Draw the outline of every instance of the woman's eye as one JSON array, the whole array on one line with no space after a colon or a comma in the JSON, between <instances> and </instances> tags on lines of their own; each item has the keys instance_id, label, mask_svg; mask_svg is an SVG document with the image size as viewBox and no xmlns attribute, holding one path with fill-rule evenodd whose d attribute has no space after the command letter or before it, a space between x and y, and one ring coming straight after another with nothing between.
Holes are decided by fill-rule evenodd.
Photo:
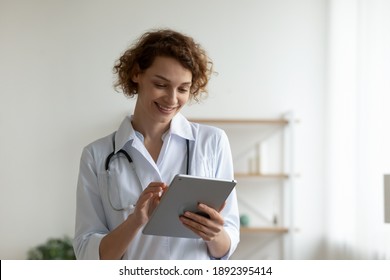
<instances>
[{"instance_id":1,"label":"woman's eye","mask_svg":"<svg viewBox=\"0 0 390 280\"><path fill-rule=\"evenodd\" d=\"M165 84L161 84L157 83L154 85L158 88L164 88L167 86Z\"/></svg>"},{"instance_id":2,"label":"woman's eye","mask_svg":"<svg viewBox=\"0 0 390 280\"><path fill-rule=\"evenodd\" d=\"M179 88L179 92L183 93L187 93L189 90L188 88Z\"/></svg>"}]
</instances>

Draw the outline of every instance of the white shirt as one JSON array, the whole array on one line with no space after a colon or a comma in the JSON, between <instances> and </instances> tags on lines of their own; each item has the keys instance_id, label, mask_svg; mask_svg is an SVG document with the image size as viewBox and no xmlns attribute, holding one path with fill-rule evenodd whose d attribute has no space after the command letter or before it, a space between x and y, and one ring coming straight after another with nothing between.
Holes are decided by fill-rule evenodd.
<instances>
[{"instance_id":1,"label":"white shirt","mask_svg":"<svg viewBox=\"0 0 390 280\"><path fill-rule=\"evenodd\" d=\"M228 138L223 130L213 127L189 122L179 113L172 120L169 131L163 135L163 145L156 163L144 147L142 135L133 129L130 116L124 119L117 132L95 141L84 148L81 159L77 192L77 199L76 222L74 245L75 252L78 259L99 259L99 247L101 239L125 220L132 211L133 207L142 191L152 182L164 182L169 184L177 173L186 173L187 163L187 150L186 139L189 140L190 154L189 175L229 179L234 179L231 153ZM206 244L202 239L191 239L143 235L141 229L130 244L122 259L210 259ZM225 222L224 227L231 240L231 248L224 258L229 258L236 248L239 241L239 218L236 193L233 189L222 212ZM121 154L114 155L109 163L110 175L106 172L105 167L106 158L113 150L115 137L115 153L122 149L132 157L132 164ZM126 208L125 210L117 211L113 209Z\"/></svg>"}]
</instances>

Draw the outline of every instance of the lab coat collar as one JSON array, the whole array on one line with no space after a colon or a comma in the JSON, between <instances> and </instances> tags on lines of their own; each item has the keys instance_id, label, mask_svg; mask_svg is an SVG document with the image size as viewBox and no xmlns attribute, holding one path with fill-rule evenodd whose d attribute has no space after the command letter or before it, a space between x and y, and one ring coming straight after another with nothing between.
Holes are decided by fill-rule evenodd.
<instances>
[{"instance_id":1,"label":"lab coat collar","mask_svg":"<svg viewBox=\"0 0 390 280\"><path fill-rule=\"evenodd\" d=\"M131 116L126 116L124 120L122 122L120 126L115 135L115 153L116 153L124 147L127 142L132 141L136 138L135 130L133 128L131 122Z\"/></svg>"},{"instance_id":2,"label":"lab coat collar","mask_svg":"<svg viewBox=\"0 0 390 280\"><path fill-rule=\"evenodd\" d=\"M194 140L195 138L190 122L180 113L179 113L172 119L170 129L170 133L189 140Z\"/></svg>"},{"instance_id":3,"label":"lab coat collar","mask_svg":"<svg viewBox=\"0 0 390 280\"><path fill-rule=\"evenodd\" d=\"M120 126L115 135L115 153L122 149L129 141L133 141L137 138L136 133L131 123L132 116L126 116L122 122ZM191 127L191 123L180 113L179 113L172 119L170 129L170 133L189 140L193 140L195 139L193 131Z\"/></svg>"}]
</instances>

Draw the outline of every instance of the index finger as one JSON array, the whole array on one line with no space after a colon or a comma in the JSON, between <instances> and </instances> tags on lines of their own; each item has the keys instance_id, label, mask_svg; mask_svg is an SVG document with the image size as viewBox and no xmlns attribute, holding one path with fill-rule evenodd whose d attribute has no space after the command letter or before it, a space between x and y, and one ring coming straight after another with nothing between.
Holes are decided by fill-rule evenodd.
<instances>
[{"instance_id":1,"label":"index finger","mask_svg":"<svg viewBox=\"0 0 390 280\"><path fill-rule=\"evenodd\" d=\"M145 188L144 192L157 192L164 191L167 187L167 185L165 183L161 182L152 182Z\"/></svg>"}]
</instances>

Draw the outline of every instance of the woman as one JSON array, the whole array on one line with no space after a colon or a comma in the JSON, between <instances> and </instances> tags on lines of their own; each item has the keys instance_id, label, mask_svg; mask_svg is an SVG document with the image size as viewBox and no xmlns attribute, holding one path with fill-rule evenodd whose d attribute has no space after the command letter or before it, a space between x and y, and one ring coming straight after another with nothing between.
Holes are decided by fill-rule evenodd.
<instances>
[{"instance_id":1,"label":"woman","mask_svg":"<svg viewBox=\"0 0 390 280\"><path fill-rule=\"evenodd\" d=\"M233 179L233 168L229 143L225 133L220 129L190 122L179 113L183 106L192 99L198 100L201 94L206 92L206 87L212 71L212 64L205 52L192 38L172 30L159 30L146 33L122 55L114 67L114 71L118 77L116 84L128 97L137 96L136 105L132 116L126 117L116 132L92 143L84 148L81 159L77 193L76 227L74 243L77 259L228 259L234 251L239 241L239 220L235 190L228 198L223 209L214 209L199 203L199 210L209 215L209 219L203 216L187 212L180 218L181 222L201 238L194 239L142 235L142 229L159 202L160 198L175 175L186 173L192 175L218 178Z\"/></svg>"}]
</instances>

